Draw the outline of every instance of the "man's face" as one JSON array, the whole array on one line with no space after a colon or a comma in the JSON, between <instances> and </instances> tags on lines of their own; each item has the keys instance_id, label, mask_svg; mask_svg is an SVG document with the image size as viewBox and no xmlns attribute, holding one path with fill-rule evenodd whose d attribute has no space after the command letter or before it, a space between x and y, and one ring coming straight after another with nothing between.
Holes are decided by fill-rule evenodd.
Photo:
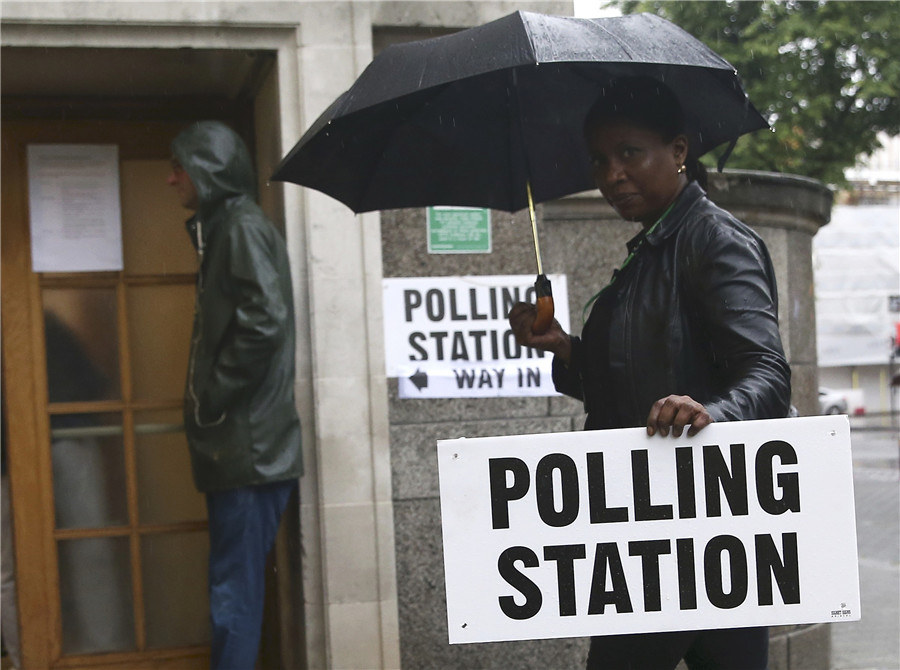
<instances>
[{"instance_id":1,"label":"man's face","mask_svg":"<svg viewBox=\"0 0 900 670\"><path fill-rule=\"evenodd\" d=\"M181 205L187 209L192 210L196 210L198 206L198 198L196 190L193 183L187 173L177 160L173 159L171 171L167 179L167 183L174 188Z\"/></svg>"}]
</instances>

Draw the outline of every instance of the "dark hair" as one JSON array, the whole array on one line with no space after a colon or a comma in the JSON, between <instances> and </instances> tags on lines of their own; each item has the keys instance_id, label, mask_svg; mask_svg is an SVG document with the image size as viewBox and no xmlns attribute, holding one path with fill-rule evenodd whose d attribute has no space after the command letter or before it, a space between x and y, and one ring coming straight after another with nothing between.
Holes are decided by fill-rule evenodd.
<instances>
[{"instance_id":1,"label":"dark hair","mask_svg":"<svg viewBox=\"0 0 900 670\"><path fill-rule=\"evenodd\" d=\"M659 80L649 77L622 77L611 81L602 91L585 116L583 127L585 135L592 127L612 121L622 121L645 128L659 134L665 142L670 142L680 134L686 134L686 126L682 108L675 95L669 87ZM692 153L689 147L685 165L686 174L689 180L695 180L705 189L707 185L707 177L705 168Z\"/></svg>"}]
</instances>

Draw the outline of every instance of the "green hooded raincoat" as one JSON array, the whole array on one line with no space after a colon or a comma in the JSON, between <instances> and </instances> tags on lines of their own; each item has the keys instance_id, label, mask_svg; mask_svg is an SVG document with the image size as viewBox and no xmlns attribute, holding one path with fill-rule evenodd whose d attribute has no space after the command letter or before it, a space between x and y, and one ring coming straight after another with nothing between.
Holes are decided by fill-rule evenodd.
<instances>
[{"instance_id":1,"label":"green hooded raincoat","mask_svg":"<svg viewBox=\"0 0 900 670\"><path fill-rule=\"evenodd\" d=\"M197 122L178 135L172 143L173 155L190 177L198 196L198 210L185 224L199 255L197 296L185 397L184 416L196 487L203 493L297 478L302 474L300 425L294 401L294 310L288 257L284 240L255 202L255 177L247 147L233 131L219 122Z\"/></svg>"}]
</instances>

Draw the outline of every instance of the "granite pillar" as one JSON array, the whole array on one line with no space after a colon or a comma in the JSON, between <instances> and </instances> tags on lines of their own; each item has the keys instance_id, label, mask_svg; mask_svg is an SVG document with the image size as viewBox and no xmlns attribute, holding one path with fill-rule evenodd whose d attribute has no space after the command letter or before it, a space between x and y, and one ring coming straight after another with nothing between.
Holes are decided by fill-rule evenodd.
<instances>
[{"instance_id":1,"label":"granite pillar","mask_svg":"<svg viewBox=\"0 0 900 670\"><path fill-rule=\"evenodd\" d=\"M579 430L583 420L581 404L568 398L519 398L414 400L397 398L397 380L389 380L390 444L402 668L406 670L432 668L583 668L587 652L586 639L567 639L463 645L448 645L441 540L439 497L435 443L438 439ZM816 231L830 219L831 193L819 182L787 175L739 171L710 175L710 197L750 225L764 238L775 264L779 295L779 315L785 348L793 373L793 403L803 415L817 412L815 324L811 242ZM577 333L582 326L582 307L625 258L625 242L637 232L639 225L622 221L597 193L585 193L538 206L544 271L567 274L571 329ZM426 253L425 210L398 210L382 214L382 256L385 277L536 273L527 213L492 212L494 252L480 255L433 255ZM775 627L771 633L771 670L827 667L830 654L827 625Z\"/></svg>"}]
</instances>

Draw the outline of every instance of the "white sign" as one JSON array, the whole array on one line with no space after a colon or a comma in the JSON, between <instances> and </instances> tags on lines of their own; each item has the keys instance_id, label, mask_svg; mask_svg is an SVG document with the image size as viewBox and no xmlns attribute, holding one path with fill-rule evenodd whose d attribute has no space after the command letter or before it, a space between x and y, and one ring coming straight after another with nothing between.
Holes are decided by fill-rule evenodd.
<instances>
[{"instance_id":1,"label":"white sign","mask_svg":"<svg viewBox=\"0 0 900 670\"><path fill-rule=\"evenodd\" d=\"M438 441L438 453L449 634L449 643L460 643L859 620L860 606L849 424L846 416L815 417L711 424L694 438L648 437L644 428Z\"/></svg>"},{"instance_id":2,"label":"white sign","mask_svg":"<svg viewBox=\"0 0 900 670\"><path fill-rule=\"evenodd\" d=\"M507 314L516 301L535 302L534 275L513 275L384 279L384 321L387 376L398 378L400 398L426 398L540 396L557 395L552 383L552 354L517 345L507 320ZM565 330L569 329L568 299L565 275L550 275L556 318Z\"/></svg>"},{"instance_id":3,"label":"white sign","mask_svg":"<svg viewBox=\"0 0 900 670\"><path fill-rule=\"evenodd\" d=\"M35 272L119 271L123 268L118 150L116 145L39 144L27 146L32 267Z\"/></svg>"}]
</instances>

